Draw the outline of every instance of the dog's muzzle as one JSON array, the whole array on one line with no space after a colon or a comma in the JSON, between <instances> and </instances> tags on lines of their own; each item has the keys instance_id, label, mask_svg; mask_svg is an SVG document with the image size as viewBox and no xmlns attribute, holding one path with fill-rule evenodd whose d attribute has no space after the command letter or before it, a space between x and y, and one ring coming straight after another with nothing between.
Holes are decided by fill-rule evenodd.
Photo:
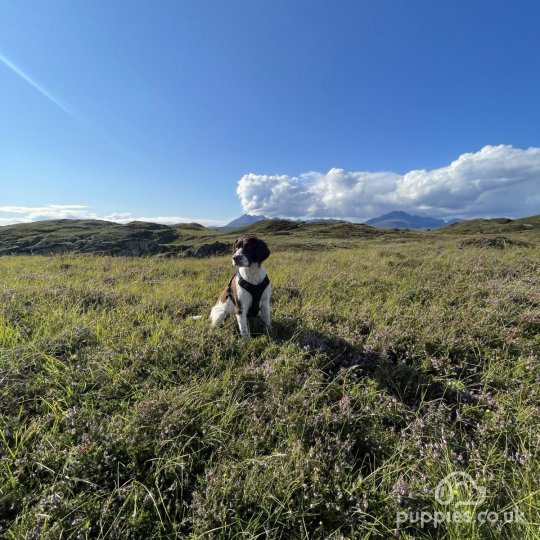
<instances>
[{"instance_id":1,"label":"dog's muzzle","mask_svg":"<svg viewBox=\"0 0 540 540\"><path fill-rule=\"evenodd\" d=\"M242 267L247 266L249 266L249 263L247 259L244 255L236 255L232 257L232 262L234 266Z\"/></svg>"}]
</instances>

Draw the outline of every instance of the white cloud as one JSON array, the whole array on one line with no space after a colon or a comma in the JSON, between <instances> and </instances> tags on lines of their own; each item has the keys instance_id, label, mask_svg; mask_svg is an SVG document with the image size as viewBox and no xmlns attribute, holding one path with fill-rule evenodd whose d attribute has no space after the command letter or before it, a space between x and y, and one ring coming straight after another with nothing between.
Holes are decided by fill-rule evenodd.
<instances>
[{"instance_id":1,"label":"white cloud","mask_svg":"<svg viewBox=\"0 0 540 540\"><path fill-rule=\"evenodd\" d=\"M483 147L479 152L463 154L448 166L431 170L414 170L402 175L391 172L351 172L335 168L326 173L310 172L294 177L286 175L266 175L246 174L239 180L237 192L244 210L249 213L266 215L270 217L327 217L363 220L394 210L401 210L440 217L520 216L540 213L540 148L519 149L504 145Z\"/></svg>"},{"instance_id":2,"label":"white cloud","mask_svg":"<svg viewBox=\"0 0 540 540\"><path fill-rule=\"evenodd\" d=\"M33 207L27 206L0 206L0 225L5 225L19 223L27 223L41 220L60 219L97 219L122 223L127 223L136 220L168 224L196 222L208 226L215 226L225 224L222 220L203 219L173 216L147 216L139 217L127 212L121 213L113 213L106 215L99 214L91 210L91 206L81 205L63 205L49 204L51 205L37 206Z\"/></svg>"}]
</instances>

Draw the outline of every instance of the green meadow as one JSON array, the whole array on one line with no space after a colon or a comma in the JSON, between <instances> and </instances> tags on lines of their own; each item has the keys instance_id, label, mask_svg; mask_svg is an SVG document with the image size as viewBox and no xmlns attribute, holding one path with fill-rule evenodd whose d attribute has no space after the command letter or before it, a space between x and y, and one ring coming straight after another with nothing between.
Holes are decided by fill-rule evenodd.
<instances>
[{"instance_id":1,"label":"green meadow","mask_svg":"<svg viewBox=\"0 0 540 540\"><path fill-rule=\"evenodd\" d=\"M208 312L232 274L229 256L205 258L128 258L70 254L55 256L3 256L0 260L0 537L8 539L373 539L461 539L538 538L540 520L540 256L532 232L525 244L477 239L467 243L452 233L390 233L367 238L346 236L338 242L321 236L313 246L300 237L264 236L273 252L266 265L273 287L274 335L268 336L254 320L252 340L239 339L234 318L215 330L208 327ZM466 473L474 486L453 485L442 501L436 488L451 473Z\"/></svg>"}]
</instances>

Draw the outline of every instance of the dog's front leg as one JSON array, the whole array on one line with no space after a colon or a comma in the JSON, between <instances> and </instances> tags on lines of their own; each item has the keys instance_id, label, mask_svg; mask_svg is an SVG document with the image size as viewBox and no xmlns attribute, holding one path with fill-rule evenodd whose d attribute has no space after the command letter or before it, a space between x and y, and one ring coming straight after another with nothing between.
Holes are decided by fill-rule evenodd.
<instances>
[{"instance_id":1,"label":"dog's front leg","mask_svg":"<svg viewBox=\"0 0 540 540\"><path fill-rule=\"evenodd\" d=\"M272 332L271 310L269 300L261 303L260 314L263 321L266 327L268 333L271 334Z\"/></svg>"},{"instance_id":2,"label":"dog's front leg","mask_svg":"<svg viewBox=\"0 0 540 540\"><path fill-rule=\"evenodd\" d=\"M249 327L246 314L245 313L241 313L236 315L240 332L242 338L249 338L250 336Z\"/></svg>"}]
</instances>

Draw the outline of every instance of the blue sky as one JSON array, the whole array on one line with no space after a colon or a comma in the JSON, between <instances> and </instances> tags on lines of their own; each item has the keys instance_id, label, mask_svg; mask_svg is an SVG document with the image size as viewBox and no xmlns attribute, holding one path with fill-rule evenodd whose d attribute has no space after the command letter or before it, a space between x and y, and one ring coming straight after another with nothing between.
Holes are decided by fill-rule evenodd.
<instances>
[{"instance_id":1,"label":"blue sky","mask_svg":"<svg viewBox=\"0 0 540 540\"><path fill-rule=\"evenodd\" d=\"M439 216L522 215L540 212L540 31L540 4L536 1L491 1L376 0L367 1L233 0L116 1L94 0L0 0L0 223L54 217L105 217L122 221L142 217L165 221L196 219L206 223L225 222L247 211L269 215L340 217L361 220L394 208Z\"/></svg>"}]
</instances>

